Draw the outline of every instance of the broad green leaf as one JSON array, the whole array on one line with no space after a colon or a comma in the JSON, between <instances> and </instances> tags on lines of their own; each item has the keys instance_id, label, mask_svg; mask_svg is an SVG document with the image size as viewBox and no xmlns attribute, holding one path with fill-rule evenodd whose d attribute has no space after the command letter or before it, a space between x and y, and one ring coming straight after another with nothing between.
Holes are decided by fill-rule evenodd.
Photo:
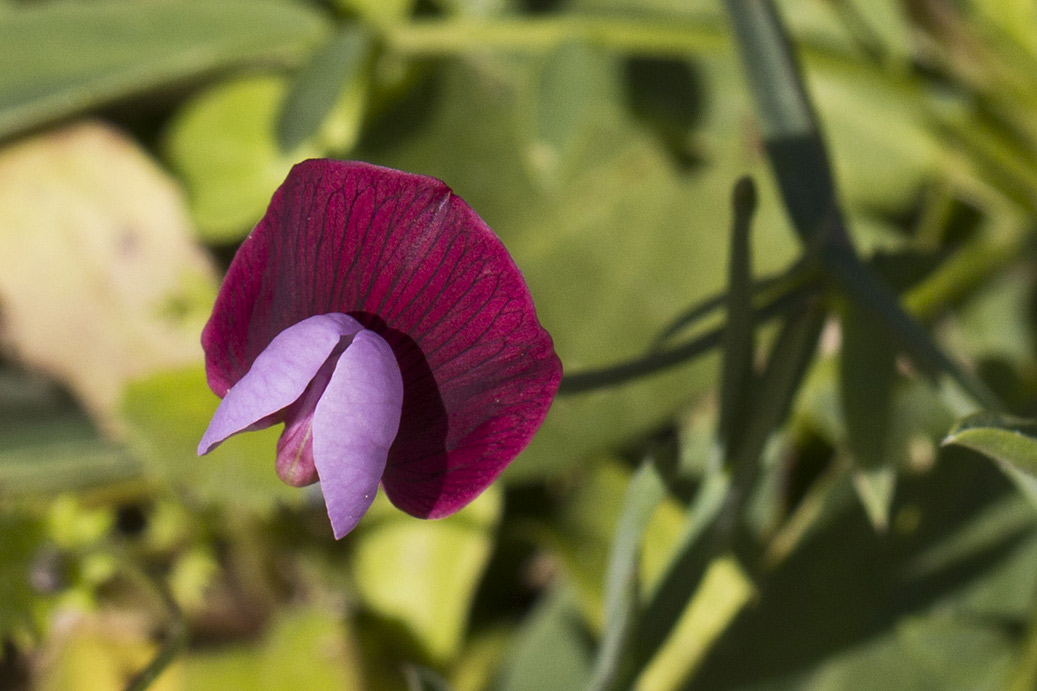
<instances>
[{"instance_id":1,"label":"broad green leaf","mask_svg":"<svg viewBox=\"0 0 1037 691\"><path fill-rule=\"evenodd\" d=\"M0 77L0 138L118 99L197 78L221 69L259 62L265 64L298 62L326 30L321 14L301 4L260 0L161 0L143 3L106 0L83 2L20 3L0 15L0 64L5 65Z\"/></svg>"},{"instance_id":2,"label":"broad green leaf","mask_svg":"<svg viewBox=\"0 0 1037 691\"><path fill-rule=\"evenodd\" d=\"M976 413L958 422L943 441L943 445L954 444L975 450L993 459L1004 472L1013 480L1028 499L1037 507L1037 421L1015 418L1010 416L987 413Z\"/></svg>"},{"instance_id":3,"label":"broad green leaf","mask_svg":"<svg viewBox=\"0 0 1037 691\"><path fill-rule=\"evenodd\" d=\"M197 445L220 401L209 389L202 366L166 372L137 381L128 386L122 401L121 410L131 450L145 463L148 470L180 492L226 510L268 517L279 504L300 504L307 497L307 490L289 487L278 479L273 467L280 427L234 436L205 457L197 457Z\"/></svg>"},{"instance_id":4,"label":"broad green leaf","mask_svg":"<svg viewBox=\"0 0 1037 691\"><path fill-rule=\"evenodd\" d=\"M502 668L498 683L494 685L495 691L538 691L583 689L591 679L591 653L588 648L586 632L580 626L580 619L571 594L563 589L555 589L545 595L535 609L529 614L512 647L512 655Z\"/></svg>"},{"instance_id":5,"label":"broad green leaf","mask_svg":"<svg viewBox=\"0 0 1037 691\"><path fill-rule=\"evenodd\" d=\"M320 156L323 152L316 144L305 141L286 153L280 150L275 133L278 110L285 97L287 86L283 77L269 75L244 77L217 85L194 98L181 109L165 134L164 147L171 166L180 174L187 190L190 206L201 237L208 242L229 243L242 239L263 215L274 191L283 181L292 165L303 159Z\"/></svg>"},{"instance_id":6,"label":"broad green leaf","mask_svg":"<svg viewBox=\"0 0 1037 691\"><path fill-rule=\"evenodd\" d=\"M396 510L380 493L355 538L354 553L351 565L358 592L365 604L379 616L400 622L415 636L434 661L447 662L457 653L463 640L469 609L478 583L491 552L493 534L501 512L501 498L498 490L492 487L461 512L439 521L422 521Z\"/></svg>"},{"instance_id":7,"label":"broad green leaf","mask_svg":"<svg viewBox=\"0 0 1037 691\"><path fill-rule=\"evenodd\" d=\"M116 406L128 381L166 368L186 365L200 359L198 336L215 293L215 276L207 256L192 242L191 225L177 185L131 139L109 127L90 122L20 141L0 151L0 287L4 314L0 337L18 361L62 381L98 423L109 431L117 429Z\"/></svg>"},{"instance_id":8,"label":"broad green leaf","mask_svg":"<svg viewBox=\"0 0 1037 691\"><path fill-rule=\"evenodd\" d=\"M348 25L317 50L307 65L300 69L293 78L277 118L277 137L281 151L290 152L309 139L320 136L327 148L337 151L348 151L355 144L366 105L372 59L372 40L362 28Z\"/></svg>"},{"instance_id":9,"label":"broad green leaf","mask_svg":"<svg viewBox=\"0 0 1037 691\"><path fill-rule=\"evenodd\" d=\"M882 324L875 317L849 301L844 308L842 318L842 346L840 356L840 397L845 420L847 443L855 465L855 487L873 525L879 530L887 529L896 475L896 463L890 447L896 373L896 350L883 331Z\"/></svg>"},{"instance_id":10,"label":"broad green leaf","mask_svg":"<svg viewBox=\"0 0 1037 691\"><path fill-rule=\"evenodd\" d=\"M549 184L555 184L572 169L574 156L586 145L592 129L594 112L602 108L602 101L609 98L609 63L601 52L581 43L566 43L548 56L540 74L532 125L532 142L528 155L529 165L534 175Z\"/></svg>"}]
</instances>

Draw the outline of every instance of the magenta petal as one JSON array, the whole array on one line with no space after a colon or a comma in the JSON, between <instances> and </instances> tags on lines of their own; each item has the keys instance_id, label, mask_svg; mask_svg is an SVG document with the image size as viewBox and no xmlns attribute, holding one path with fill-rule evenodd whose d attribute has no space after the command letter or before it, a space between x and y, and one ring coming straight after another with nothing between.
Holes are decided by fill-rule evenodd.
<instances>
[{"instance_id":1,"label":"magenta petal","mask_svg":"<svg viewBox=\"0 0 1037 691\"><path fill-rule=\"evenodd\" d=\"M339 358L333 374L317 404L313 416L313 456L335 537L339 539L352 530L373 501L386 464L389 449L398 431L403 397L403 381L391 347L375 333L366 330L357 333L352 342Z\"/></svg>"},{"instance_id":2,"label":"magenta petal","mask_svg":"<svg viewBox=\"0 0 1037 691\"><path fill-rule=\"evenodd\" d=\"M313 314L347 312L390 343L404 381L403 411L398 435L391 448L382 481L389 498L403 510L421 517L440 517L456 511L477 496L528 443L546 415L562 374L550 337L538 321L528 288L502 243L478 215L440 181L362 163L314 160L296 165L271 202L267 213L238 251L230 267L203 336L209 383L220 394L244 376L252 363L278 333Z\"/></svg>"},{"instance_id":3,"label":"magenta petal","mask_svg":"<svg viewBox=\"0 0 1037 691\"><path fill-rule=\"evenodd\" d=\"M364 327L354 319L344 314L323 314L310 317L293 325L276 335L255 359L247 373L236 382L224 396L198 446L198 455L206 454L230 436L240 432L268 427L280 421L274 415L288 406L301 396L336 346L346 337L351 337Z\"/></svg>"}]
</instances>

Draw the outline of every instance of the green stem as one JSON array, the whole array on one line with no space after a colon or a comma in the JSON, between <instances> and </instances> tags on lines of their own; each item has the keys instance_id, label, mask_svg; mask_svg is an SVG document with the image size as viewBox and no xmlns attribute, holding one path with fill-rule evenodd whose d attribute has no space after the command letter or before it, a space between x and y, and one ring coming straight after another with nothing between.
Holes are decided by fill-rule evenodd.
<instances>
[{"instance_id":1,"label":"green stem","mask_svg":"<svg viewBox=\"0 0 1037 691\"><path fill-rule=\"evenodd\" d=\"M384 27L383 39L390 49L403 54L420 55L467 54L493 51L547 52L566 42L580 42L623 52L664 56L685 56L704 51L715 51L728 45L729 39L721 26L693 20L639 21L607 17L558 16L484 20L468 19L424 20Z\"/></svg>"},{"instance_id":2,"label":"green stem","mask_svg":"<svg viewBox=\"0 0 1037 691\"><path fill-rule=\"evenodd\" d=\"M561 395L584 393L625 383L684 363L721 345L726 325L722 323L688 342L665 350L652 351L640 357L602 368L575 372L564 376L559 391ZM798 308L803 299L816 291L816 285L807 284L778 295L754 311L754 323L761 323Z\"/></svg>"}]
</instances>

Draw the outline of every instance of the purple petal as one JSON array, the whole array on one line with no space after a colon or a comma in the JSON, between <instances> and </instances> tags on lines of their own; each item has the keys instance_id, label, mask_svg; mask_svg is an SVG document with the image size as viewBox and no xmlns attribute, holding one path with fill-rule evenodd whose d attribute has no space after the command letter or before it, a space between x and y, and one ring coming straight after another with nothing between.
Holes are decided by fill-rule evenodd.
<instances>
[{"instance_id":1,"label":"purple petal","mask_svg":"<svg viewBox=\"0 0 1037 691\"><path fill-rule=\"evenodd\" d=\"M301 396L329 356L344 337L351 337L364 327L354 319L344 314L323 314L305 319L278 333L257 356L246 374L238 379L223 398L198 446L198 455L204 455L235 433L268 427L281 421L275 414L289 406Z\"/></svg>"},{"instance_id":2,"label":"purple petal","mask_svg":"<svg viewBox=\"0 0 1037 691\"><path fill-rule=\"evenodd\" d=\"M352 342L339 358L333 374L317 404L313 416L313 455L335 537L339 539L352 530L373 501L386 464L388 453L399 427L403 397L403 381L391 347L375 333L366 330L357 333Z\"/></svg>"},{"instance_id":3,"label":"purple petal","mask_svg":"<svg viewBox=\"0 0 1037 691\"><path fill-rule=\"evenodd\" d=\"M397 506L417 516L438 517L452 513L476 497L528 443L545 416L562 374L549 334L538 323L529 290L501 242L471 208L437 180L360 163L314 160L297 165L273 198L269 210L239 250L230 267L203 337L210 386L220 395L242 378L277 333L310 316L331 312L349 313L391 345L404 380L403 413L382 480L387 494Z\"/></svg>"}]
</instances>

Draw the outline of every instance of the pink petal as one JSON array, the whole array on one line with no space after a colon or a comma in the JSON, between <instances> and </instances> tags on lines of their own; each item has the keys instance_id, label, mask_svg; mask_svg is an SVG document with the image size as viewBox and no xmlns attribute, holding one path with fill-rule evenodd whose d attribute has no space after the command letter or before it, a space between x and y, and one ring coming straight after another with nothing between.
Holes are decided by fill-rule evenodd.
<instances>
[{"instance_id":1,"label":"pink petal","mask_svg":"<svg viewBox=\"0 0 1037 691\"><path fill-rule=\"evenodd\" d=\"M340 357L328 384L316 406L313 416L313 455L335 537L340 538L352 530L373 501L385 467L390 447L398 431L404 394L403 381L391 347L375 333L366 330L358 333Z\"/></svg>"},{"instance_id":2,"label":"pink petal","mask_svg":"<svg viewBox=\"0 0 1037 691\"><path fill-rule=\"evenodd\" d=\"M275 194L267 213L234 258L203 336L210 385L220 395L241 378L278 332L310 316L331 312L347 312L391 344L404 380L403 413L382 481L387 494L397 506L419 517L440 517L458 510L481 492L528 443L546 415L562 373L549 335L540 325L521 273L490 228L440 181L362 163L313 160L298 164Z\"/></svg>"},{"instance_id":3,"label":"pink petal","mask_svg":"<svg viewBox=\"0 0 1037 691\"><path fill-rule=\"evenodd\" d=\"M354 319L344 314L323 314L305 319L277 334L257 356L246 374L238 379L223 398L198 446L198 455L204 455L231 436L240 432L268 427L281 421L275 414L287 407L302 395L321 367L341 341L362 330L362 325Z\"/></svg>"}]
</instances>

